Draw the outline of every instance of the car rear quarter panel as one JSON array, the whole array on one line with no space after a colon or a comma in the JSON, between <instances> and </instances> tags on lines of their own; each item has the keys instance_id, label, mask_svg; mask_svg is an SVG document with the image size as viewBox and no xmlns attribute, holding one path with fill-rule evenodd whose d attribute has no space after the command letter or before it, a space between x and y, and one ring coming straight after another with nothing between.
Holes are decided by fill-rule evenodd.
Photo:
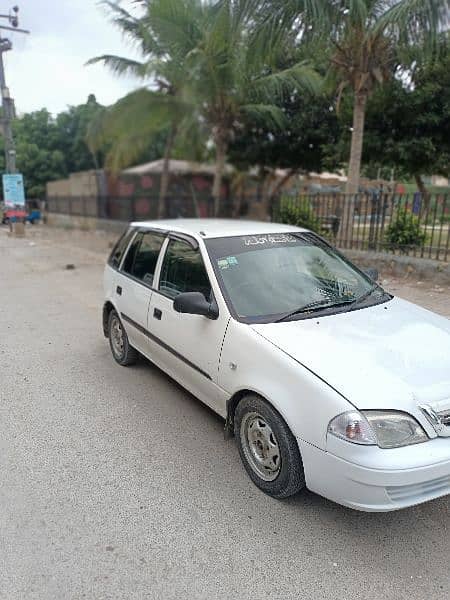
<instances>
[{"instance_id":1,"label":"car rear quarter panel","mask_svg":"<svg viewBox=\"0 0 450 600\"><path fill-rule=\"evenodd\" d=\"M295 436L325 450L327 425L334 416L352 408L350 403L325 382L268 341L249 326L231 319L224 339L219 370L219 385L231 395L245 389L251 390L265 398L282 416Z\"/></svg>"}]
</instances>

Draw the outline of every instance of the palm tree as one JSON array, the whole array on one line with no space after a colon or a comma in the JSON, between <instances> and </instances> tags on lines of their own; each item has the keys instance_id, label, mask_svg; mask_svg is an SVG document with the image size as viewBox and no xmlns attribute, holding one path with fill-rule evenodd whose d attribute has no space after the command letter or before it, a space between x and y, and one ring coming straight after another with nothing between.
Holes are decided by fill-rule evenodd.
<instances>
[{"instance_id":1,"label":"palm tree","mask_svg":"<svg viewBox=\"0 0 450 600\"><path fill-rule=\"evenodd\" d=\"M105 3L113 13L113 22L137 44L144 58L142 62L109 55L97 57L89 62L103 62L118 74L131 73L148 80L157 88L154 94L140 90L130 95L102 119L102 124L116 132L115 156L114 165L119 165L122 157L129 156L141 133L149 134L157 123L166 123L159 115L164 114L171 125L164 158L165 168L161 182L159 215L163 213L164 200L167 190L169 160L176 135L180 128L185 128L188 118L207 133L214 143L216 155L216 168L213 186L214 212L218 215L222 181L229 144L243 117L249 114L271 124L276 128L282 126L284 115L275 103L283 94L299 88L317 91L319 78L307 63L302 62L282 71L273 67L274 57L280 49L277 45L267 48L251 43L251 31L255 24L255 15L261 0L142 0L143 14L137 19L115 3L106 0ZM145 106L150 117L145 122ZM137 113L143 118L134 118ZM157 118L151 118L152 111Z\"/></svg>"},{"instance_id":2,"label":"palm tree","mask_svg":"<svg viewBox=\"0 0 450 600\"><path fill-rule=\"evenodd\" d=\"M448 16L448 0L288 0L282 3L269 0L265 3L267 17L264 22L264 27L281 36L283 30L291 32L294 27L302 41L316 37L328 40L330 55L330 76L338 92L338 104L343 91L348 89L353 97L353 123L346 193L353 194L358 192L364 131L364 123L367 102L376 86L381 85L398 70L402 63L402 52L411 44L421 45L424 50L432 47L437 34Z\"/></svg>"},{"instance_id":3,"label":"palm tree","mask_svg":"<svg viewBox=\"0 0 450 600\"><path fill-rule=\"evenodd\" d=\"M186 94L194 99L206 127L214 143L216 156L216 166L213 186L214 210L216 216L219 212L222 181L229 145L245 117L250 116L276 129L284 125L284 114L277 104L284 94L300 90L307 90L314 93L318 91L320 79L307 62L296 63L288 69L278 70L273 66L285 43L268 48L253 42L252 33L255 23L255 12L260 2L256 0L221 0L209 4L200 39L187 58L190 75L186 88Z\"/></svg>"},{"instance_id":4,"label":"palm tree","mask_svg":"<svg viewBox=\"0 0 450 600\"><path fill-rule=\"evenodd\" d=\"M117 75L131 74L147 82L149 87L139 89L123 98L91 126L89 140L93 146L104 137L115 140L109 156L109 164L115 171L130 162L148 143L149 137L165 128L168 132L165 146L159 196L158 217L165 216L168 189L170 160L177 135L186 117L192 118L194 108L186 105L182 98L186 79L186 55L194 48L200 33L200 26L203 9L201 0L141 0L142 12L139 16L134 16L115 2L103 0L104 4L110 12L112 21L137 47L142 57L141 61L114 55L104 55L93 58L87 64L102 62ZM177 44L173 44L172 37L176 31ZM173 31L167 29L168 22L172 23Z\"/></svg>"}]
</instances>

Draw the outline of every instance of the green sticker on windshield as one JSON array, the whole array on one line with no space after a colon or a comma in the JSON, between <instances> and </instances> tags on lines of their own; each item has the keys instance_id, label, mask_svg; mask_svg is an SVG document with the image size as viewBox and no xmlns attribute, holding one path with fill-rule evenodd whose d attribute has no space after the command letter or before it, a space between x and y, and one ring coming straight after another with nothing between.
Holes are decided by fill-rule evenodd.
<instances>
[{"instance_id":1,"label":"green sticker on windshield","mask_svg":"<svg viewBox=\"0 0 450 600\"><path fill-rule=\"evenodd\" d=\"M236 257L234 256L230 256L228 257L222 258L217 261L217 263L220 269L227 269L231 266L235 266L238 265L238 261Z\"/></svg>"},{"instance_id":2,"label":"green sticker on windshield","mask_svg":"<svg viewBox=\"0 0 450 600\"><path fill-rule=\"evenodd\" d=\"M225 259L219 259L218 261L218 265L220 269L227 269L229 266L228 261L225 257Z\"/></svg>"}]
</instances>

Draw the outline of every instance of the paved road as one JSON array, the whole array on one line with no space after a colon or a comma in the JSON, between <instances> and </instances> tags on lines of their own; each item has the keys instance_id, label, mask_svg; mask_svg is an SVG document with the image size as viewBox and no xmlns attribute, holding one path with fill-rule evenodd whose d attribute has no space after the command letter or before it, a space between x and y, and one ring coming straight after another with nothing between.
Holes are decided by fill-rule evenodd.
<instances>
[{"instance_id":1,"label":"paved road","mask_svg":"<svg viewBox=\"0 0 450 600\"><path fill-rule=\"evenodd\" d=\"M288 501L278 502L260 493L244 473L234 443L223 439L222 421L147 361L128 369L117 367L100 332L102 255L64 245L51 245L42 240L10 239L0 230L0 596L1 600L203 599L348 599L448 599L450 539L449 532L450 500L442 499L411 509L385 514L363 514L341 507L308 492ZM77 265L74 271L64 270L66 262Z\"/></svg>"}]
</instances>

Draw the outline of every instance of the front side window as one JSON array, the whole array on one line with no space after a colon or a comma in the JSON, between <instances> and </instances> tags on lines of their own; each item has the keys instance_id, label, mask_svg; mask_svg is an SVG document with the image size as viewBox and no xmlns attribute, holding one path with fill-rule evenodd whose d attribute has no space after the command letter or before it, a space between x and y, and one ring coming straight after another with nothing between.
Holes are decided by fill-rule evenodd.
<instances>
[{"instance_id":1,"label":"front side window","mask_svg":"<svg viewBox=\"0 0 450 600\"><path fill-rule=\"evenodd\" d=\"M287 318L303 318L312 312L328 310L334 307L344 310L359 300L374 303L389 299L385 291L360 272L330 247L314 235L299 232L291 234L272 234L211 239L205 241L209 253L224 293L236 316L245 322L267 322Z\"/></svg>"},{"instance_id":2,"label":"front side window","mask_svg":"<svg viewBox=\"0 0 450 600\"><path fill-rule=\"evenodd\" d=\"M157 262L164 239L163 235L152 232L140 232L135 237L129 249L123 265L123 271L128 274L141 281L147 285L152 286Z\"/></svg>"},{"instance_id":3,"label":"front side window","mask_svg":"<svg viewBox=\"0 0 450 600\"><path fill-rule=\"evenodd\" d=\"M159 287L160 292L170 298L175 298L179 293L196 291L200 292L204 295L206 299L210 299L211 288L206 270L199 250L194 250L188 243L177 240L170 240L164 258L161 271Z\"/></svg>"}]
</instances>

